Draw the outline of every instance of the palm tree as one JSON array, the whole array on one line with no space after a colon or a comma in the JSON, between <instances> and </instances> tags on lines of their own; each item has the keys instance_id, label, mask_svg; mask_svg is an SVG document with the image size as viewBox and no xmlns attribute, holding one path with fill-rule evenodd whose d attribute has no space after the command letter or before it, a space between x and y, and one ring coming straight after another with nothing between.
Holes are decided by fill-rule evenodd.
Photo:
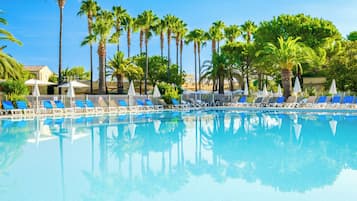
<instances>
[{"instance_id":1,"label":"palm tree","mask_svg":"<svg viewBox=\"0 0 357 201\"><path fill-rule=\"evenodd\" d=\"M119 94L123 94L124 90L124 84L123 78L126 76L130 75L131 73L132 72L141 68L135 65L130 58L128 58L124 59L124 54L121 52L117 52L114 56L113 58L108 61L109 72L106 74L114 78L116 78L117 82L117 89Z\"/></svg>"},{"instance_id":2,"label":"palm tree","mask_svg":"<svg viewBox=\"0 0 357 201\"><path fill-rule=\"evenodd\" d=\"M21 41L20 41L14 37L11 33L4 29L0 28L0 40L5 40L16 43L17 44L21 46L22 45ZM0 24L7 25L7 22L5 18L1 18L0 16ZM1 48L0 46L0 51L4 49L7 46L2 46ZM4 13L1 10L0 9L0 14Z\"/></svg>"},{"instance_id":3,"label":"palm tree","mask_svg":"<svg viewBox=\"0 0 357 201\"><path fill-rule=\"evenodd\" d=\"M226 39L230 42L235 42L233 41L241 35L241 31L238 25L231 25L229 26L224 28L224 35Z\"/></svg>"},{"instance_id":4,"label":"palm tree","mask_svg":"<svg viewBox=\"0 0 357 201\"><path fill-rule=\"evenodd\" d=\"M86 15L87 16L88 28L88 34L90 35L92 34L93 18L97 16L97 14L100 9L96 1L92 0L85 0L87 1L82 1L82 3L79 12L76 14L82 16L82 15ZM92 95L93 93L93 50L92 43L89 44L90 48L90 91Z\"/></svg>"},{"instance_id":5,"label":"palm tree","mask_svg":"<svg viewBox=\"0 0 357 201\"><path fill-rule=\"evenodd\" d=\"M188 33L187 24L183 23L183 21L181 21L180 26L177 27L177 35L181 37L178 37L180 41L180 73L181 77L183 73L182 66L182 57L183 49L184 39L186 35L187 31Z\"/></svg>"},{"instance_id":6,"label":"palm tree","mask_svg":"<svg viewBox=\"0 0 357 201\"><path fill-rule=\"evenodd\" d=\"M134 25L134 27L138 29L139 31L139 43L140 49L140 53L141 55L143 51L142 51L144 40L144 30L142 26L144 26L141 24L144 24L140 21L143 17L142 14L139 14L135 20Z\"/></svg>"},{"instance_id":7,"label":"palm tree","mask_svg":"<svg viewBox=\"0 0 357 201\"><path fill-rule=\"evenodd\" d=\"M257 29L257 27L253 21L247 20L249 21L246 21L242 26L241 24L241 28L243 32L243 37L247 43L250 43L252 39L252 35L254 34Z\"/></svg>"},{"instance_id":8,"label":"palm tree","mask_svg":"<svg viewBox=\"0 0 357 201\"><path fill-rule=\"evenodd\" d=\"M193 42L194 48L194 57L195 75L195 91L197 91L197 53L199 58L200 58L200 47L205 36L205 32L201 29L196 29L191 31L190 31L186 37L186 43L190 43Z\"/></svg>"},{"instance_id":9,"label":"palm tree","mask_svg":"<svg viewBox=\"0 0 357 201\"><path fill-rule=\"evenodd\" d=\"M160 36L160 45L161 57L163 57L164 43L164 34L167 30L166 24L164 20L160 19L159 20L157 24L158 25L154 27L154 30L155 34Z\"/></svg>"},{"instance_id":10,"label":"palm tree","mask_svg":"<svg viewBox=\"0 0 357 201\"><path fill-rule=\"evenodd\" d=\"M223 54L214 53L212 58L212 62L205 62L205 65L203 65L203 70L204 74L203 74L201 79L205 78L210 79L215 83L216 79L218 82L218 93L220 94L224 94L224 79L229 77L229 68L228 70L229 63L227 57Z\"/></svg>"},{"instance_id":11,"label":"palm tree","mask_svg":"<svg viewBox=\"0 0 357 201\"><path fill-rule=\"evenodd\" d=\"M95 23L93 23L93 33L85 38L85 39L82 43L82 45L89 44L89 43L98 42L98 51L97 51L99 58L99 93L103 95L106 91L105 80L105 69L106 49L106 45L108 41L114 22L113 16L111 12L106 10L102 10L98 15L96 19Z\"/></svg>"},{"instance_id":12,"label":"palm tree","mask_svg":"<svg viewBox=\"0 0 357 201\"><path fill-rule=\"evenodd\" d=\"M212 25L209 29L208 33L207 34L207 38L209 38L211 40L212 44L212 55L218 51L219 53L219 43L224 37L224 35L222 31L223 30L225 26L223 21L217 21L212 24Z\"/></svg>"},{"instance_id":13,"label":"palm tree","mask_svg":"<svg viewBox=\"0 0 357 201\"><path fill-rule=\"evenodd\" d=\"M136 31L135 22L135 18L132 18L128 13L124 18L123 22L123 26L127 33L127 49L128 47L127 57L130 57L131 38L131 33Z\"/></svg>"},{"instance_id":14,"label":"palm tree","mask_svg":"<svg viewBox=\"0 0 357 201\"><path fill-rule=\"evenodd\" d=\"M117 43L117 51L121 50L120 49L120 39L122 28L123 22L125 18L126 18L128 14L126 10L120 6L113 6L112 9L113 14L114 18L114 25L115 31L110 39L112 43Z\"/></svg>"},{"instance_id":15,"label":"palm tree","mask_svg":"<svg viewBox=\"0 0 357 201\"><path fill-rule=\"evenodd\" d=\"M168 54L168 60L167 71L168 81L170 76L169 72L169 68L171 64L170 50L171 38L172 32L173 32L176 25L179 20L180 19L175 16L171 15L166 15L164 18L164 19L166 26L167 32L167 36Z\"/></svg>"},{"instance_id":16,"label":"palm tree","mask_svg":"<svg viewBox=\"0 0 357 201\"><path fill-rule=\"evenodd\" d=\"M290 37L286 40L279 36L278 41L278 46L276 46L272 43L268 43L263 50L263 54L266 54L266 59L270 61L273 65L279 68L281 72L282 85L284 89L284 96L286 97L290 96L291 92L291 85L292 87L291 79L292 69L295 67L301 67L301 64L305 62L310 62L313 57L313 50L297 42L301 39L299 37L294 39ZM257 53L260 54L260 52Z\"/></svg>"},{"instance_id":17,"label":"palm tree","mask_svg":"<svg viewBox=\"0 0 357 201\"><path fill-rule=\"evenodd\" d=\"M151 32L153 29L157 24L159 18L154 14L152 10L146 10L148 11L144 11L141 15L138 16L138 24L140 25L141 29L143 32L145 40L145 45L146 59L146 63L144 81L144 92L147 96L147 88L148 68L149 63L148 52L148 41L151 35Z\"/></svg>"},{"instance_id":18,"label":"palm tree","mask_svg":"<svg viewBox=\"0 0 357 201\"><path fill-rule=\"evenodd\" d=\"M179 20L175 25L174 29L173 33L174 31L175 37L174 35L176 47L176 65L179 66L179 52L180 42L183 37L187 31L187 24L185 23L181 20Z\"/></svg>"},{"instance_id":19,"label":"palm tree","mask_svg":"<svg viewBox=\"0 0 357 201\"><path fill-rule=\"evenodd\" d=\"M0 51L0 79L19 79L23 77L23 65L21 64L13 58L11 57L7 54L2 51Z\"/></svg>"},{"instance_id":20,"label":"palm tree","mask_svg":"<svg viewBox=\"0 0 357 201\"><path fill-rule=\"evenodd\" d=\"M59 77L58 82L58 84L62 84L62 78L61 74L62 68L62 42L63 20L63 11L66 0L57 0L58 6L59 6L60 14L60 23L59 40L59 58L58 73ZM59 94L61 94L61 88L59 88Z\"/></svg>"}]
</instances>

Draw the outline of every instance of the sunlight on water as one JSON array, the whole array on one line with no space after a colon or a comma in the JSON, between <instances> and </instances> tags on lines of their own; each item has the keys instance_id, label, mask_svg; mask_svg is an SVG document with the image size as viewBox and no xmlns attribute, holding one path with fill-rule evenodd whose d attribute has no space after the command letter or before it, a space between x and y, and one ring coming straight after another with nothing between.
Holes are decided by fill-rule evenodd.
<instances>
[{"instance_id":1,"label":"sunlight on water","mask_svg":"<svg viewBox=\"0 0 357 201\"><path fill-rule=\"evenodd\" d=\"M287 200L291 201L312 200L352 200L357 197L355 189L357 185L357 136L355 132L357 123L357 116L339 114L251 112L213 110L211 111L171 112L129 115L62 118L45 118L30 120L0 120L0 200L8 201L17 200L123 200L127 201L176 200L200 200L205 201L228 200Z\"/></svg>"}]
</instances>

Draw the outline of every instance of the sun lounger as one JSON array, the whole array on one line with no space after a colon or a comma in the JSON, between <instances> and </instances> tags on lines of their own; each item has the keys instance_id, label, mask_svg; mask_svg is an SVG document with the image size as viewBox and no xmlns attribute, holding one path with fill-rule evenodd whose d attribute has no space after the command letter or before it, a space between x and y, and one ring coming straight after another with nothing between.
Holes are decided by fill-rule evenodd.
<instances>
[{"instance_id":1,"label":"sun lounger","mask_svg":"<svg viewBox=\"0 0 357 201\"><path fill-rule=\"evenodd\" d=\"M150 99L145 99L145 101L146 105L154 108L155 109L163 109L163 106L161 105L154 105Z\"/></svg>"},{"instance_id":2,"label":"sun lounger","mask_svg":"<svg viewBox=\"0 0 357 201\"><path fill-rule=\"evenodd\" d=\"M18 109L15 108L11 101L2 101L2 105L3 109L2 112L3 114L7 114L9 113L13 115L18 114L19 116L22 112L22 110Z\"/></svg>"},{"instance_id":3,"label":"sun lounger","mask_svg":"<svg viewBox=\"0 0 357 201\"><path fill-rule=\"evenodd\" d=\"M98 107L94 105L94 104L91 100L87 100L85 101L86 107L86 109L89 110L93 110L97 112L103 113L104 111L105 110L101 107Z\"/></svg>"},{"instance_id":4,"label":"sun lounger","mask_svg":"<svg viewBox=\"0 0 357 201\"><path fill-rule=\"evenodd\" d=\"M284 103L285 99L285 97L283 96L279 97L277 97L275 101L271 106L274 107L282 107Z\"/></svg>"},{"instance_id":5,"label":"sun lounger","mask_svg":"<svg viewBox=\"0 0 357 201\"><path fill-rule=\"evenodd\" d=\"M242 96L242 98L241 96L237 102L232 104L228 104L228 105L235 106L242 106L247 104L247 96Z\"/></svg>"},{"instance_id":6,"label":"sun lounger","mask_svg":"<svg viewBox=\"0 0 357 201\"><path fill-rule=\"evenodd\" d=\"M126 110L124 111L129 110L135 110L140 109L136 106L129 106L125 100L121 99L120 99L117 101L118 103L119 112L121 110Z\"/></svg>"},{"instance_id":7,"label":"sun lounger","mask_svg":"<svg viewBox=\"0 0 357 201\"><path fill-rule=\"evenodd\" d=\"M59 113L63 112L63 110L59 108L54 108L50 100L43 100L43 104L44 108L41 109L41 113L43 111L45 113L50 113L57 114L57 112L61 112Z\"/></svg>"},{"instance_id":8,"label":"sun lounger","mask_svg":"<svg viewBox=\"0 0 357 201\"><path fill-rule=\"evenodd\" d=\"M153 109L155 108L147 105L146 105L144 101L140 99L136 99L136 105L138 109L144 109L144 110L149 109Z\"/></svg>"},{"instance_id":9,"label":"sun lounger","mask_svg":"<svg viewBox=\"0 0 357 201\"><path fill-rule=\"evenodd\" d=\"M317 100L314 106L321 107L325 107L327 103L327 96L320 96Z\"/></svg>"},{"instance_id":10,"label":"sun lounger","mask_svg":"<svg viewBox=\"0 0 357 201\"><path fill-rule=\"evenodd\" d=\"M18 100L20 101L16 101L16 105L18 109L22 110L25 115L28 114L34 114L34 109L28 107L27 103L24 101Z\"/></svg>"},{"instance_id":11,"label":"sun lounger","mask_svg":"<svg viewBox=\"0 0 357 201\"><path fill-rule=\"evenodd\" d=\"M333 96L331 100L331 105L332 107L336 107L340 105L341 101L341 96Z\"/></svg>"},{"instance_id":12,"label":"sun lounger","mask_svg":"<svg viewBox=\"0 0 357 201\"><path fill-rule=\"evenodd\" d=\"M254 103L250 106L255 106L256 107L260 106L263 100L263 97L257 97L254 101Z\"/></svg>"},{"instance_id":13,"label":"sun lounger","mask_svg":"<svg viewBox=\"0 0 357 201\"><path fill-rule=\"evenodd\" d=\"M171 99L173 106L173 108L182 108L180 109L184 108L188 108L189 106L189 104L180 104L178 100L174 98Z\"/></svg>"},{"instance_id":14,"label":"sun lounger","mask_svg":"<svg viewBox=\"0 0 357 201\"><path fill-rule=\"evenodd\" d=\"M56 106L56 108L60 109L67 113L69 112L73 112L74 111L73 108L69 107L65 107L64 103L60 100L55 100L54 102Z\"/></svg>"},{"instance_id":15,"label":"sun lounger","mask_svg":"<svg viewBox=\"0 0 357 201\"><path fill-rule=\"evenodd\" d=\"M346 108L350 107L354 105L353 102L354 104L354 96L344 96L342 100L341 106Z\"/></svg>"},{"instance_id":16,"label":"sun lounger","mask_svg":"<svg viewBox=\"0 0 357 201\"><path fill-rule=\"evenodd\" d=\"M88 106L90 107L86 106L86 102L82 100L75 100L75 111L78 112L76 111L83 112L95 112L95 108L90 106Z\"/></svg>"}]
</instances>

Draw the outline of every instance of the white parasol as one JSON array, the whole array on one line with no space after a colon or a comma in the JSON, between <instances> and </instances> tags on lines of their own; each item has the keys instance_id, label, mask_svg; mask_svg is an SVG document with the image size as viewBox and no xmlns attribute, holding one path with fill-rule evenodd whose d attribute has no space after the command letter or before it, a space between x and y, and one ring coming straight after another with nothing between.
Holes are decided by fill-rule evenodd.
<instances>
[{"instance_id":1,"label":"white parasol","mask_svg":"<svg viewBox=\"0 0 357 201\"><path fill-rule=\"evenodd\" d=\"M277 96L280 97L282 96L282 91L280 83L278 86Z\"/></svg>"},{"instance_id":2,"label":"white parasol","mask_svg":"<svg viewBox=\"0 0 357 201\"><path fill-rule=\"evenodd\" d=\"M299 79L300 78L296 77L293 90L295 94L297 94L301 92L301 88L300 84Z\"/></svg>"},{"instance_id":3,"label":"white parasol","mask_svg":"<svg viewBox=\"0 0 357 201\"><path fill-rule=\"evenodd\" d=\"M136 95L134 85L132 80L130 83L129 89L128 92L129 97L130 96L135 96Z\"/></svg>"},{"instance_id":4,"label":"white parasol","mask_svg":"<svg viewBox=\"0 0 357 201\"><path fill-rule=\"evenodd\" d=\"M333 79L330 87L329 93L333 95L337 94L337 91L335 79Z\"/></svg>"},{"instance_id":5,"label":"white parasol","mask_svg":"<svg viewBox=\"0 0 357 201\"><path fill-rule=\"evenodd\" d=\"M246 96L250 95L249 94L249 88L247 80L246 79L244 86L244 93L242 93Z\"/></svg>"},{"instance_id":6,"label":"white parasol","mask_svg":"<svg viewBox=\"0 0 357 201\"><path fill-rule=\"evenodd\" d=\"M155 85L153 95L153 97L157 97L155 98L160 97L161 97L161 94L159 90L157 85Z\"/></svg>"}]
</instances>

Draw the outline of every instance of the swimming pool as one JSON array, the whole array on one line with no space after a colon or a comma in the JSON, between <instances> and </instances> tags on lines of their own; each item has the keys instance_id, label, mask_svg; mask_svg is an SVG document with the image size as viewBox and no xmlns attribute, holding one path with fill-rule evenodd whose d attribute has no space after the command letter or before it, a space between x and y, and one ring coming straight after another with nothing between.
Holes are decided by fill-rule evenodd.
<instances>
[{"instance_id":1,"label":"swimming pool","mask_svg":"<svg viewBox=\"0 0 357 201\"><path fill-rule=\"evenodd\" d=\"M40 118L32 120L0 120L0 200L8 201L17 200L123 200L127 201L176 200L228 201L235 200L300 200L354 200L357 196L357 135L355 131L357 127L357 115L332 113L299 113L242 111L231 109L229 110L218 110L154 113L112 116L90 116L67 118Z\"/></svg>"}]
</instances>

